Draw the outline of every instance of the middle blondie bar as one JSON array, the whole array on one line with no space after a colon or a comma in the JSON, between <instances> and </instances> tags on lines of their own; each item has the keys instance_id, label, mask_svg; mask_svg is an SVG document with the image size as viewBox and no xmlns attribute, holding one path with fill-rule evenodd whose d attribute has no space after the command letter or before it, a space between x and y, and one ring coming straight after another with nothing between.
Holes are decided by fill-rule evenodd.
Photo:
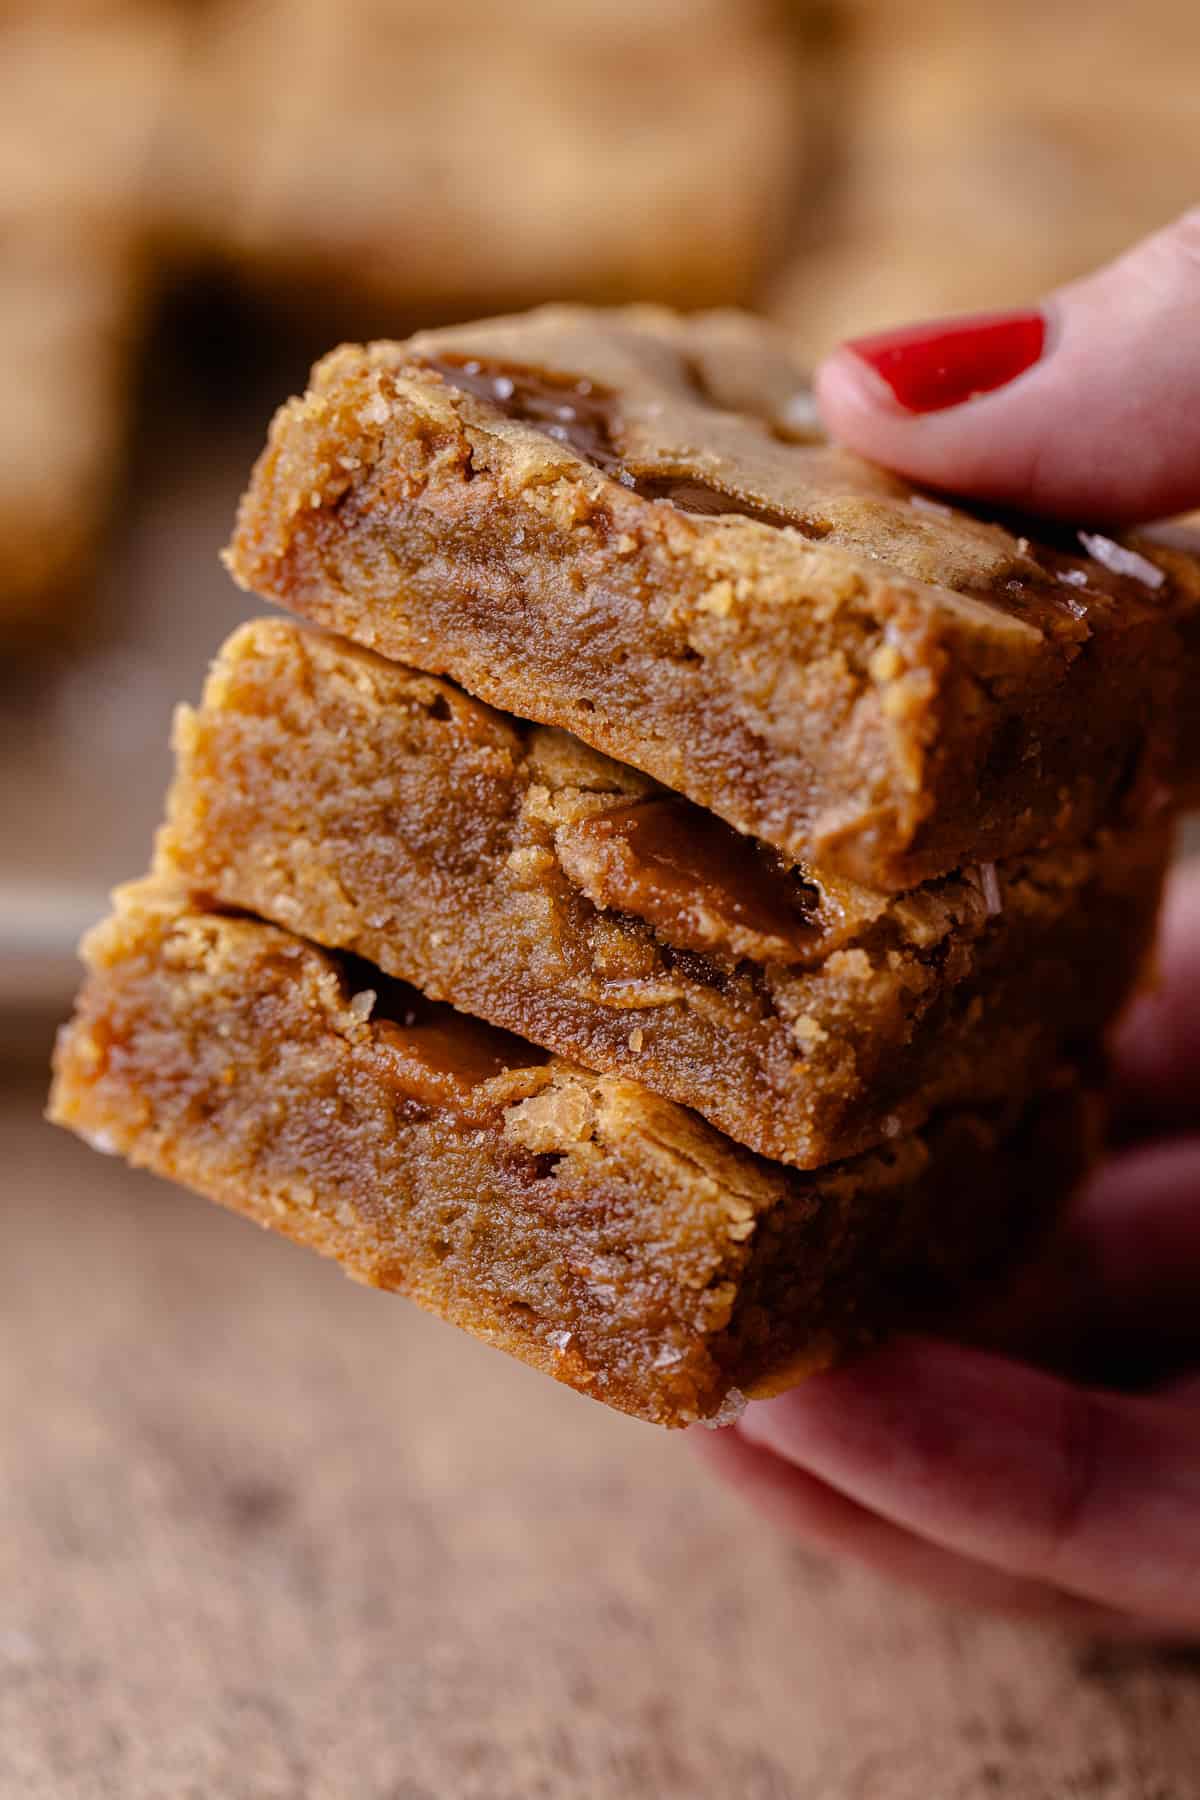
<instances>
[{"instance_id":1,"label":"middle blondie bar","mask_svg":"<svg viewBox=\"0 0 1200 1800\"><path fill-rule=\"evenodd\" d=\"M236 631L214 665L201 709L177 717L178 773L157 851L157 871L201 898L254 912L329 949L354 952L427 993L599 1071L632 1074L648 1088L694 1108L742 1145L800 1168L817 1168L918 1128L939 1108L1029 1094L1060 1057L1104 1027L1135 981L1152 933L1167 846L1165 829L1103 834L1086 845L972 867L901 895L881 895L784 861L702 810L563 733L505 717L456 688L301 625L266 619Z\"/></svg>"}]
</instances>

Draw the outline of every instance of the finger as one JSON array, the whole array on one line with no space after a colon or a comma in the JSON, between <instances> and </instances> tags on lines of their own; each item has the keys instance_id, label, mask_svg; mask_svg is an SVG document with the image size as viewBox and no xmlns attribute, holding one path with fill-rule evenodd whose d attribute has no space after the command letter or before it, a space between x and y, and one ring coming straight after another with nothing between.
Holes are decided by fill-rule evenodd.
<instances>
[{"instance_id":1,"label":"finger","mask_svg":"<svg viewBox=\"0 0 1200 1800\"><path fill-rule=\"evenodd\" d=\"M1200 1630L1200 1437L1194 1410L1155 1399L1134 1400L1070 1385L1044 1373L955 1345L915 1339L900 1341L851 1367L813 1378L787 1395L750 1405L740 1424L742 1435L882 1517L968 1559L1170 1629Z\"/></svg>"},{"instance_id":2,"label":"finger","mask_svg":"<svg viewBox=\"0 0 1200 1800\"><path fill-rule=\"evenodd\" d=\"M1145 522L1200 504L1200 338L1194 325L1200 305L1200 208L1096 274L1058 291L1044 306L1028 313L936 322L852 342L836 351L817 374L818 403L832 435L870 458L935 487L1065 518Z\"/></svg>"},{"instance_id":3,"label":"finger","mask_svg":"<svg viewBox=\"0 0 1200 1800\"><path fill-rule=\"evenodd\" d=\"M1178 868L1167 889L1160 934L1156 983L1134 1003L1114 1042L1114 1060L1120 1106L1136 1121L1178 1121L1196 1128L1200 1123L1200 857Z\"/></svg>"},{"instance_id":4,"label":"finger","mask_svg":"<svg viewBox=\"0 0 1200 1800\"><path fill-rule=\"evenodd\" d=\"M847 1558L883 1577L920 1590L947 1603L1043 1619L1092 1634L1124 1636L1130 1633L1131 1621L1040 1584L1014 1577L956 1555L874 1514L778 1456L747 1441L737 1430L688 1434L704 1460L767 1519L810 1550L839 1558Z\"/></svg>"},{"instance_id":5,"label":"finger","mask_svg":"<svg viewBox=\"0 0 1200 1800\"><path fill-rule=\"evenodd\" d=\"M1194 1361L1200 1337L1200 1138L1166 1140L1115 1156L1089 1181L1054 1239L982 1311L977 1305L964 1314L958 1329L964 1338L1078 1370L1089 1368L1147 1385L1186 1355Z\"/></svg>"},{"instance_id":6,"label":"finger","mask_svg":"<svg viewBox=\"0 0 1200 1800\"><path fill-rule=\"evenodd\" d=\"M1080 1203L1078 1227L1090 1249L1096 1284L1097 1323L1194 1343L1200 1342L1200 1137L1163 1141L1113 1158L1094 1178Z\"/></svg>"}]
</instances>

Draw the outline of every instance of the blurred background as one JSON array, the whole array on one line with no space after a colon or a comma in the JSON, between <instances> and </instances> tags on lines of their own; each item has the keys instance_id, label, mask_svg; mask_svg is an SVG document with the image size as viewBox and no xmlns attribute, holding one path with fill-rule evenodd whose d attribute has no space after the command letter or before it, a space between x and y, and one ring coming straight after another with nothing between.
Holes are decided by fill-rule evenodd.
<instances>
[{"instance_id":1,"label":"blurred background","mask_svg":"<svg viewBox=\"0 0 1200 1800\"><path fill-rule=\"evenodd\" d=\"M748 305L773 316L810 362L844 334L929 312L1020 303L1091 266L1200 198L1200 4L1187 0L621 0L2 0L0 15L0 966L6 1253L0 1260L0 1412L12 1481L0 1481L0 1793L62 1796L630 1793L973 1795L981 1757L1030 1777L1025 1794L1085 1792L1070 1742L1023 1725L1071 1666L1014 1649L1001 1628L954 1628L758 1538L725 1566L746 1519L655 1439L543 1382L200 1204L103 1164L37 1123L50 1034L75 985L74 943L115 882L143 870L169 770L168 723L246 602L216 561L271 409L332 343L557 299ZM1012 1730L961 1730L966 1665L986 1667ZM1166 1707L1125 1732L1109 1759L1170 1750ZM1112 1726L1104 1704L1078 1692L1078 1759ZM820 1615L824 1653L797 1650L796 1608ZM336 1749L356 1775L327 1786L304 1769ZM907 1706L890 1710L883 1668L911 1665ZM446 1628L443 1588L471 1628ZM1197 1697L1181 1674L1176 1723Z\"/></svg>"}]
</instances>

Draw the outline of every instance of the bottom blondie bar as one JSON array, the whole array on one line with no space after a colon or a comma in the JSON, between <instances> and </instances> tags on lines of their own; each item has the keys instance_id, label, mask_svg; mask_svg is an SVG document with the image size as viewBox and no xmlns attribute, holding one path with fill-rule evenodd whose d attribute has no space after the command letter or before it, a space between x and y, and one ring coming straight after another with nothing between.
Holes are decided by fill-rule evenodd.
<instances>
[{"instance_id":1,"label":"bottom blondie bar","mask_svg":"<svg viewBox=\"0 0 1200 1800\"><path fill-rule=\"evenodd\" d=\"M121 1153L336 1259L357 1279L398 1292L580 1390L643 1419L672 1427L728 1415L740 1392L770 1391L1003 1263L1055 1208L1086 1165L1094 1113L1074 1075L1066 1071L1025 1119L960 1111L853 1160L805 1175L738 1149L691 1113L619 1076L591 1074L421 996L353 958L335 956L247 915L204 911L167 885L148 881L120 892L115 913L84 944L91 975L59 1044L50 1116L101 1148Z\"/></svg>"}]
</instances>

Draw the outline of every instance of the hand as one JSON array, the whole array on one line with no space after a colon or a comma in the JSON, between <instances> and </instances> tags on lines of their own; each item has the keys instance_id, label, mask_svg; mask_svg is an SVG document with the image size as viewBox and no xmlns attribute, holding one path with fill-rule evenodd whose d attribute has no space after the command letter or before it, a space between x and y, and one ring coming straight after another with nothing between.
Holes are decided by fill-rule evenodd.
<instances>
[{"instance_id":1,"label":"hand","mask_svg":"<svg viewBox=\"0 0 1200 1800\"><path fill-rule=\"evenodd\" d=\"M1200 1116L1200 867L1176 878L1166 913L1162 987L1139 1002L1119 1043L1118 1062L1130 1119L1158 1122L1164 1134L1117 1153L1083 1195L1061 1240L973 1336L1010 1353L921 1337L900 1340L773 1400L751 1403L735 1429L689 1434L720 1473L806 1544L846 1556L960 1602L1053 1615L1102 1631L1200 1635L1200 1134L1170 1135L1173 1127ZM1152 1390L1135 1396L1048 1371L1066 1358L1076 1366L1097 1362L1152 1377Z\"/></svg>"},{"instance_id":2,"label":"hand","mask_svg":"<svg viewBox=\"0 0 1200 1800\"><path fill-rule=\"evenodd\" d=\"M1102 271L1060 290L1031 312L935 322L842 345L817 372L816 391L822 415L833 436L875 461L945 490L1072 521L1147 522L1200 505L1200 206Z\"/></svg>"},{"instance_id":3,"label":"hand","mask_svg":"<svg viewBox=\"0 0 1200 1800\"><path fill-rule=\"evenodd\" d=\"M753 1402L733 1430L691 1434L717 1470L802 1541L960 1601L1044 1615L1115 1634L1200 1635L1200 865L1176 875L1165 912L1160 985L1136 1004L1121 1033L1115 1059L1127 1141L1083 1194L1061 1238L990 1315L945 1338L904 1338L771 1401ZM1036 311L979 331L961 322L843 346L818 374L818 396L831 431L858 451L924 482L1030 511L1117 522L1153 519L1200 504L1200 210Z\"/></svg>"}]
</instances>

